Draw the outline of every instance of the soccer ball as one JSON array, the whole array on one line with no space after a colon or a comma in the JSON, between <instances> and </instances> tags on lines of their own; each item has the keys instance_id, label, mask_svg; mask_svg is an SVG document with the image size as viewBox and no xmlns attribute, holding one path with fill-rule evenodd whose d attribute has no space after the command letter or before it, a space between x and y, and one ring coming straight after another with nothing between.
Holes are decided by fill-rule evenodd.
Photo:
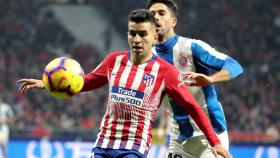
<instances>
[{"instance_id":1,"label":"soccer ball","mask_svg":"<svg viewBox=\"0 0 280 158\"><path fill-rule=\"evenodd\" d=\"M72 59L65 57L59 57L61 58L56 58L49 62L45 68L44 70L43 77L43 82L46 89L51 95L57 98L61 99L65 99L70 97L78 93L82 88L84 84L84 76L85 78L84 72L82 68L78 62Z\"/></svg>"}]
</instances>

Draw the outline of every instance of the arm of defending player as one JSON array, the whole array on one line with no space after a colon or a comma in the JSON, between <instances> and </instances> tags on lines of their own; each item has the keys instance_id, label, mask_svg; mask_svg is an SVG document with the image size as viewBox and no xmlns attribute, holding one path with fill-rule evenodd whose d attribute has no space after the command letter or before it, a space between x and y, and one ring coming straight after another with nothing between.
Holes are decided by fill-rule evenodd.
<instances>
[{"instance_id":1,"label":"arm of defending player","mask_svg":"<svg viewBox=\"0 0 280 158\"><path fill-rule=\"evenodd\" d=\"M216 135L208 118L202 109L198 104L184 83L181 76L180 76L178 71L173 67L171 65L167 68L169 69L163 73L164 77L165 85L165 90L168 95L187 111L197 124L199 127L203 132L208 140L210 145L213 146L217 144L220 144L220 142Z\"/></svg>"},{"instance_id":2,"label":"arm of defending player","mask_svg":"<svg viewBox=\"0 0 280 158\"><path fill-rule=\"evenodd\" d=\"M44 89L44 84L42 80L38 79L29 79L23 78L25 79L21 79L17 81L17 83L21 84L19 88L19 92L21 93L25 93L29 90L34 89Z\"/></svg>"},{"instance_id":3,"label":"arm of defending player","mask_svg":"<svg viewBox=\"0 0 280 158\"><path fill-rule=\"evenodd\" d=\"M213 76L214 82L218 82L235 78L243 72L243 70L240 64L234 59L227 55L217 51L205 42L197 40L194 40L191 45L191 48L193 55L194 60L198 60L199 63L209 68L213 69L217 71L223 70L228 72L230 76L226 77L226 73L216 74L216 76Z\"/></svg>"},{"instance_id":4,"label":"arm of defending player","mask_svg":"<svg viewBox=\"0 0 280 158\"><path fill-rule=\"evenodd\" d=\"M93 90L101 87L107 84L108 82L108 76L107 78L109 68L109 64L112 63L112 58L113 60L112 54L108 55L92 72L88 73L85 77L85 82L83 87L81 91L81 92L86 91Z\"/></svg>"}]
</instances>

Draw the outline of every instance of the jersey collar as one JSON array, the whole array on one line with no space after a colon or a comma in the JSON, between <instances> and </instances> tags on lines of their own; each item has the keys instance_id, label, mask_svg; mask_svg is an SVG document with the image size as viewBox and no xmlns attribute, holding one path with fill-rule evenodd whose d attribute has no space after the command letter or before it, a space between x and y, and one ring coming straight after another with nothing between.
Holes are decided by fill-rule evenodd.
<instances>
[{"instance_id":1,"label":"jersey collar","mask_svg":"<svg viewBox=\"0 0 280 158\"><path fill-rule=\"evenodd\" d=\"M148 60L144 63L146 63L150 62L150 61L158 59L157 58L157 54L156 56L153 52L152 54L153 56ZM130 61L131 53L129 49L127 56L129 61Z\"/></svg>"},{"instance_id":2,"label":"jersey collar","mask_svg":"<svg viewBox=\"0 0 280 158\"><path fill-rule=\"evenodd\" d=\"M177 43L179 36L175 34L176 35L174 35L163 43L161 44L157 44L156 43L155 48L157 52L162 52L168 49L169 48L173 48L173 46Z\"/></svg>"}]
</instances>

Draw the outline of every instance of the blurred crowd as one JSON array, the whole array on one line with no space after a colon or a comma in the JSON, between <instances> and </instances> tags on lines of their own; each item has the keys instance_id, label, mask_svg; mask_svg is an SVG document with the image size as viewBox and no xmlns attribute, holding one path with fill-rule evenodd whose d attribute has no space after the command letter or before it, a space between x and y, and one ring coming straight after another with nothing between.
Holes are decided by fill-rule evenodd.
<instances>
[{"instance_id":1,"label":"blurred crowd","mask_svg":"<svg viewBox=\"0 0 280 158\"><path fill-rule=\"evenodd\" d=\"M6 102L11 104L16 114L16 119L12 128L15 136L19 133L25 133L29 136L68 136L78 136L84 135L93 137L98 128L104 108L106 93L106 88L96 93L90 92L78 95L68 100L58 100L51 97L45 92L33 91L21 96L16 90L18 86L15 81L23 77L33 77L40 78L44 67L50 59L59 56L69 56L78 60L87 73L91 71L103 57L94 45L79 42L62 26L53 13L47 6L49 2L45 0L28 1L20 0L0 1L0 80L0 92L5 94ZM192 38L200 39L215 47L220 51L230 55L239 61L244 68L244 74L231 82L216 85L221 97L220 99L226 114L229 130L233 133L247 132L271 134L279 138L280 124L280 100L277 96L280 89L279 53L280 47L280 4L276 0L264 1L266 0L246 1L237 0L233 1L219 0L215 1L205 0L201 1L195 0L177 0L180 8L176 30L178 34ZM96 0L94 1L71 1L72 3L94 5L110 12L109 17L114 20L114 24L125 37L127 26L127 15L131 9L145 7L145 1L128 0L124 2L120 0ZM123 8L118 8L121 3Z\"/></svg>"},{"instance_id":2,"label":"blurred crowd","mask_svg":"<svg viewBox=\"0 0 280 158\"><path fill-rule=\"evenodd\" d=\"M10 104L15 112L15 120L12 129L12 137L36 137L49 136L58 137L62 136L71 138L80 136L80 131L89 137L95 136L96 129L96 123L101 121L100 114L104 110L96 107L104 103L104 89L97 93L86 93L82 95L76 96L68 100L59 100L52 97L44 91L30 91L25 95L19 94L17 90L20 86L15 82L19 79L24 77L33 78L41 78L43 70L46 65L51 59L62 56L67 56L75 59L80 62L86 73L91 71L95 68L102 57L93 44L81 43L74 38L60 23L55 17L53 11L47 7L48 2L42 1L8 0L6 1L0 1L0 85L0 90L4 97L3 100Z\"/></svg>"}]
</instances>

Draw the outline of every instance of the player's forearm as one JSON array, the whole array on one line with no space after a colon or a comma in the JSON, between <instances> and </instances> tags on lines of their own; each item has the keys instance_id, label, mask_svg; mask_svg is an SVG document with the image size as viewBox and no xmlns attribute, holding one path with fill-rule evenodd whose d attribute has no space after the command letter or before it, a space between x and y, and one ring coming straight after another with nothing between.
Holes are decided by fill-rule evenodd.
<instances>
[{"instance_id":1,"label":"player's forearm","mask_svg":"<svg viewBox=\"0 0 280 158\"><path fill-rule=\"evenodd\" d=\"M231 74L226 70L221 70L219 71L214 74L210 76L212 83L215 83L227 81L231 79Z\"/></svg>"},{"instance_id":2,"label":"player's forearm","mask_svg":"<svg viewBox=\"0 0 280 158\"><path fill-rule=\"evenodd\" d=\"M81 91L82 92L93 90L95 89L94 86L95 88L95 84L94 79L95 81L94 77L92 77L89 75L88 74L85 78L84 83L84 85Z\"/></svg>"},{"instance_id":3,"label":"player's forearm","mask_svg":"<svg viewBox=\"0 0 280 158\"><path fill-rule=\"evenodd\" d=\"M98 75L94 73L90 73L85 76L84 85L81 91L82 92L88 91L100 88L101 87L108 83L107 77L106 76Z\"/></svg>"}]
</instances>

